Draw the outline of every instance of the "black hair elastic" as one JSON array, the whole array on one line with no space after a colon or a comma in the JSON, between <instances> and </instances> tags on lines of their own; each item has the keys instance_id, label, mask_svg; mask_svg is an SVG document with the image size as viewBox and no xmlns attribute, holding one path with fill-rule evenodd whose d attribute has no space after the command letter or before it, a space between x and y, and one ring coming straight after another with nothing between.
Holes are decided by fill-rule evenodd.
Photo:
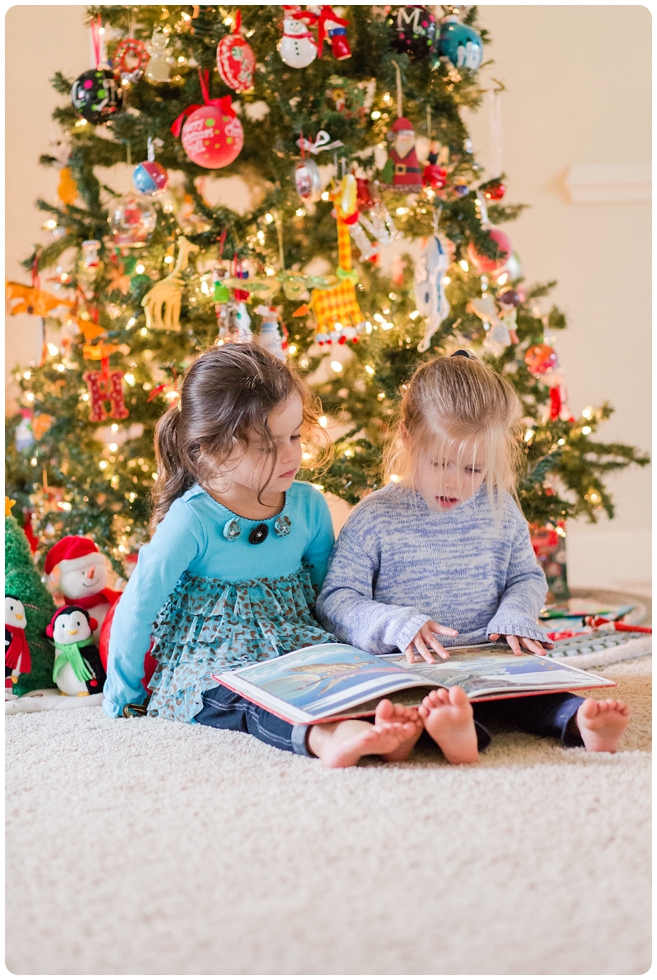
<instances>
[{"instance_id":1,"label":"black hair elastic","mask_svg":"<svg viewBox=\"0 0 657 980\"><path fill-rule=\"evenodd\" d=\"M463 356L469 359L475 359L474 355L463 349L456 350L451 356Z\"/></svg>"}]
</instances>

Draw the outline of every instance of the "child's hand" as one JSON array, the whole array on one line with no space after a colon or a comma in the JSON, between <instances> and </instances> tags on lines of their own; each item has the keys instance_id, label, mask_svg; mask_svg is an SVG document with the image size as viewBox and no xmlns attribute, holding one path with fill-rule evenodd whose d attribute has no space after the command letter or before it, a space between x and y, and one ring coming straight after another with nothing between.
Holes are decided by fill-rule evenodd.
<instances>
[{"instance_id":1,"label":"child's hand","mask_svg":"<svg viewBox=\"0 0 657 980\"><path fill-rule=\"evenodd\" d=\"M458 636L458 631L430 620L422 626L405 651L406 659L411 663L415 662L414 647L424 660L430 663L434 663L435 659L428 648L430 646L442 659L446 659L450 656L435 637L435 633L451 636Z\"/></svg>"},{"instance_id":2,"label":"child's hand","mask_svg":"<svg viewBox=\"0 0 657 980\"><path fill-rule=\"evenodd\" d=\"M525 637L520 637L513 635L505 635L504 638L510 647L515 655L522 655L523 651L521 648L522 643L529 652L540 655L544 655L547 649L551 648L553 644L546 644L545 648L538 641ZM501 634L490 634L490 641L500 640Z\"/></svg>"}]
</instances>

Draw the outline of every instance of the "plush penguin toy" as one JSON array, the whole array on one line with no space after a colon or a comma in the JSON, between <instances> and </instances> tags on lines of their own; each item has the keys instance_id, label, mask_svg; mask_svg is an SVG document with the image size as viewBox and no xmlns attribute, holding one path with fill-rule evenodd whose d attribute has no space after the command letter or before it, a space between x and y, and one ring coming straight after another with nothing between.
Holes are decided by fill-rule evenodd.
<instances>
[{"instance_id":1,"label":"plush penguin toy","mask_svg":"<svg viewBox=\"0 0 657 980\"><path fill-rule=\"evenodd\" d=\"M84 608L70 604L57 610L45 632L53 639L55 648L55 660L53 674L53 679L62 694L72 696L83 696L102 692L106 676L99 652L93 638L93 632L97 627L97 623Z\"/></svg>"},{"instance_id":2,"label":"plush penguin toy","mask_svg":"<svg viewBox=\"0 0 657 980\"><path fill-rule=\"evenodd\" d=\"M31 673L31 657L29 647L25 633L27 623L25 609L23 602L15 596L5 595L5 686L9 687L18 680L20 673Z\"/></svg>"}]
</instances>

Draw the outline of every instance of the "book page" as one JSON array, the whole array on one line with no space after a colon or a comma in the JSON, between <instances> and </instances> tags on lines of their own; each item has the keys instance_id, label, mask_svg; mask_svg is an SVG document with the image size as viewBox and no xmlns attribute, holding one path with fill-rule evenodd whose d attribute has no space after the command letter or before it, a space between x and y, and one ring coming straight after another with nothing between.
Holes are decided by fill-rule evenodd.
<instances>
[{"instance_id":1,"label":"book page","mask_svg":"<svg viewBox=\"0 0 657 980\"><path fill-rule=\"evenodd\" d=\"M424 679L444 687L461 686L470 699L494 693L504 694L516 691L565 691L604 686L615 686L614 682L569 666L561 661L556 661L526 652L517 657L506 645L489 644L449 649L449 659L430 664L424 661L409 664L402 654L387 655L379 659L406 667Z\"/></svg>"}]
</instances>

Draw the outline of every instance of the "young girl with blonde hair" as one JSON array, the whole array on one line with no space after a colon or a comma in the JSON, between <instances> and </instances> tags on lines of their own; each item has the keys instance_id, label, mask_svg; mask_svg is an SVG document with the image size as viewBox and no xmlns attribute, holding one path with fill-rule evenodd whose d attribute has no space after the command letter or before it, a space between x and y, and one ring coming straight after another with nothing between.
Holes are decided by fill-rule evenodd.
<instances>
[{"instance_id":1,"label":"young girl with blonde hair","mask_svg":"<svg viewBox=\"0 0 657 980\"><path fill-rule=\"evenodd\" d=\"M362 755L375 754L391 758L423 728L417 710L394 708L388 700L379 706L374 725L357 720L323 726L292 726L216 683L212 675L250 662L271 658L302 647L336 640L313 617L316 594L322 584L334 538L328 506L319 490L295 479L301 463L303 433L309 435L318 421L308 387L290 368L256 344L229 344L208 349L188 368L178 404L165 413L156 427L157 480L155 486L151 541L140 549L137 566L120 600L111 628L104 710L111 718L123 715L125 706L144 701L144 655L153 636L152 654L158 664L150 683L149 715L251 733L267 743L298 754L319 756L327 766L353 765Z\"/></svg>"},{"instance_id":2,"label":"young girl with blonde hair","mask_svg":"<svg viewBox=\"0 0 657 980\"><path fill-rule=\"evenodd\" d=\"M447 647L504 639L513 651L543 654L549 644L537 621L548 587L532 550L527 523L514 499L520 453L517 426L522 407L511 384L464 350L449 356L439 357L420 365L403 392L398 438L388 457L389 484L364 498L350 515L339 536L317 604L318 618L338 639L373 653L404 652L411 663L417 654L427 661L448 657ZM461 688L431 692L419 710L425 727L450 762L476 762L479 749L491 741L486 725L499 717L535 734L560 737L564 745L583 745L590 751L614 751L630 716L622 701L583 699L573 694L547 694L471 704Z\"/></svg>"}]
</instances>

